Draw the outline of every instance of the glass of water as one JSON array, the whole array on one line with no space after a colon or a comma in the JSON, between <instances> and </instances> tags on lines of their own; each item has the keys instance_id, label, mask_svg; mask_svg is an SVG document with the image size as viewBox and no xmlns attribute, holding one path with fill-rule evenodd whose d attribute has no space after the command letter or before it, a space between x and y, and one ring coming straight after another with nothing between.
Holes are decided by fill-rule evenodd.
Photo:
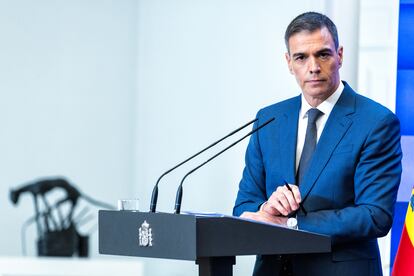
<instances>
[{"instance_id":1,"label":"glass of water","mask_svg":"<svg viewBox=\"0 0 414 276\"><path fill-rule=\"evenodd\" d=\"M118 202L118 210L123 211L139 211L139 200L137 199L119 199Z\"/></svg>"}]
</instances>

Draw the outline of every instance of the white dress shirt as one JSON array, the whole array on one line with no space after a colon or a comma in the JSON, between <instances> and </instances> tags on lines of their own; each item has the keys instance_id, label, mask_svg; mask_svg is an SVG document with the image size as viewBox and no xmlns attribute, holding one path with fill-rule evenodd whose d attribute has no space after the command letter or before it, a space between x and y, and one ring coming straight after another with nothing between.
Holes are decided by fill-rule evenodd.
<instances>
[{"instance_id":1,"label":"white dress shirt","mask_svg":"<svg viewBox=\"0 0 414 276\"><path fill-rule=\"evenodd\" d=\"M309 109L313 108L305 99L302 92L301 99L301 108L299 112L298 131L297 135L296 154L296 171L297 171L302 152L304 145L306 133L308 118L307 113ZM320 111L323 113L316 121L317 133L317 142L318 142L327 121L331 112L342 93L344 86L341 81L336 91L328 98L323 102L316 107Z\"/></svg>"}]
</instances>

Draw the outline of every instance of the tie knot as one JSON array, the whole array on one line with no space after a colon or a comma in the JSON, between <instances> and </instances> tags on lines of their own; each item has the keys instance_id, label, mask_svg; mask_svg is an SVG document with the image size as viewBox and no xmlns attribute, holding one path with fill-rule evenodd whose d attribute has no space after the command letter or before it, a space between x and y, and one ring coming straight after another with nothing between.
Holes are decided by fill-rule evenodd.
<instances>
[{"instance_id":1,"label":"tie knot","mask_svg":"<svg viewBox=\"0 0 414 276\"><path fill-rule=\"evenodd\" d=\"M308 113L308 124L310 123L314 124L316 121L323 113L319 110L315 108L310 108L312 109L309 109L307 113Z\"/></svg>"}]
</instances>

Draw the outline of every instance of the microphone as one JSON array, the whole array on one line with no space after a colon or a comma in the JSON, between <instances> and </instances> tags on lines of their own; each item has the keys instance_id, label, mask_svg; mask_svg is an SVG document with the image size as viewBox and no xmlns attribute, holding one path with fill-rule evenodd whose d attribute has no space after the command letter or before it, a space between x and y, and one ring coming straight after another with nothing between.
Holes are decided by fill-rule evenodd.
<instances>
[{"instance_id":1,"label":"microphone","mask_svg":"<svg viewBox=\"0 0 414 276\"><path fill-rule=\"evenodd\" d=\"M217 157L223 153L243 140L275 120L275 118L273 117L261 125L251 131L244 136L214 155L207 160L191 170L183 177L179 186L177 190L176 197L174 214L180 214L182 198L183 188L183 183L186 178L191 174L197 170Z\"/></svg>"},{"instance_id":2,"label":"microphone","mask_svg":"<svg viewBox=\"0 0 414 276\"><path fill-rule=\"evenodd\" d=\"M205 148L193 155L188 158L162 174L158 179L153 189L151 198L150 207L150 212L155 212L156 210L157 201L158 197L158 186L161 179L166 175L179 167L212 147L231 136L248 126L257 121L258 120L256 117L255 119L234 130L222 138L214 142Z\"/></svg>"}]
</instances>

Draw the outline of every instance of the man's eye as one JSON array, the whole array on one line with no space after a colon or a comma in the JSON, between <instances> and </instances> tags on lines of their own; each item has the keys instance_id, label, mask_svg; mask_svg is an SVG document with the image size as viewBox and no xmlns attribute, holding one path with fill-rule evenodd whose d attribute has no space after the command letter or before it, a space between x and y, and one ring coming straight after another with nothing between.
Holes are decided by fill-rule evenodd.
<instances>
[{"instance_id":1,"label":"man's eye","mask_svg":"<svg viewBox=\"0 0 414 276\"><path fill-rule=\"evenodd\" d=\"M304 56L298 56L294 59L297 61L301 61L304 60Z\"/></svg>"},{"instance_id":2,"label":"man's eye","mask_svg":"<svg viewBox=\"0 0 414 276\"><path fill-rule=\"evenodd\" d=\"M320 58L325 59L329 57L329 54L327 53L322 53L318 56L320 56Z\"/></svg>"}]
</instances>

